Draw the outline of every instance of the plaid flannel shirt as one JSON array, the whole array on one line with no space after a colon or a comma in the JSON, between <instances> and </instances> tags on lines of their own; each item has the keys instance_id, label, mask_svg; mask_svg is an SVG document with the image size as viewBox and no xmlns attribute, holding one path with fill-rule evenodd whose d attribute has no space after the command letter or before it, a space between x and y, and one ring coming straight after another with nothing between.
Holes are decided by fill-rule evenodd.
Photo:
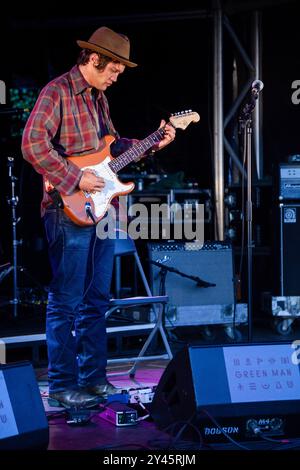
<instances>
[{"instance_id":1,"label":"plaid flannel shirt","mask_svg":"<svg viewBox=\"0 0 300 470\"><path fill-rule=\"evenodd\" d=\"M31 163L35 170L51 183L61 194L70 195L78 186L82 172L77 166L65 158L69 156L79 156L97 152L101 138L108 134L112 135L117 139L112 148L113 155L116 156L125 151L136 142L136 140L120 138L112 123L110 116L108 102L103 92L94 95L80 71L78 66L74 66L70 71L53 80L43 88L29 117L24 130L22 140L22 151L24 159ZM44 189L41 212L43 216L45 208L52 200Z\"/></svg>"}]
</instances>

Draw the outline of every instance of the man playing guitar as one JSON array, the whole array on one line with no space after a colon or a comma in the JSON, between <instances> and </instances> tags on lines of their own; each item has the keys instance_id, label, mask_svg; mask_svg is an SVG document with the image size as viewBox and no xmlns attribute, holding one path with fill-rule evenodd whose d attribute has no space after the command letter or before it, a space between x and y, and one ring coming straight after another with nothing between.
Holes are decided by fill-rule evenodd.
<instances>
[{"instance_id":1,"label":"man playing guitar","mask_svg":"<svg viewBox=\"0 0 300 470\"><path fill-rule=\"evenodd\" d=\"M91 156L104 150L103 160L108 154L104 147L111 145L110 151L115 156L130 150L137 141L120 138L111 121L108 102L104 92L114 83L127 67L137 66L130 59L130 43L128 38L102 26L94 32L88 41L76 41L81 49L77 64L70 71L48 83L42 90L25 126L22 143L23 156L48 183L42 202L42 210L49 247L49 254L53 276L50 286L47 309L46 330L49 366L49 404L80 408L92 407L118 391L106 378L107 349L106 344L105 313L108 306L114 254L114 241L107 238L101 241L96 235L96 222L103 216L92 198L90 207L83 204L83 214L72 217L72 196L79 197L87 198L101 194L110 183L108 178L94 169L95 165L102 161L91 160ZM175 139L175 127L162 121L157 137L150 147L160 150ZM109 171L115 171L108 166L113 160L110 156L106 163ZM106 196L110 200L115 196L113 192Z\"/></svg>"}]
</instances>

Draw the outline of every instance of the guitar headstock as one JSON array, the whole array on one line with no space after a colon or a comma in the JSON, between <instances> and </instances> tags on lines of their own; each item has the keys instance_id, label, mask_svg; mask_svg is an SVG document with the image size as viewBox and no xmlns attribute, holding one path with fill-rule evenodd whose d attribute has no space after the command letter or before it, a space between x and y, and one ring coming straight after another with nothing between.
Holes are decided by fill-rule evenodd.
<instances>
[{"instance_id":1,"label":"guitar headstock","mask_svg":"<svg viewBox=\"0 0 300 470\"><path fill-rule=\"evenodd\" d=\"M195 122L195 123L200 121L200 116L198 113L194 112L191 110L186 110L188 111L184 111L176 113L171 115L170 119L169 119L171 124L176 128L181 128L179 129L185 130L191 122Z\"/></svg>"}]
</instances>

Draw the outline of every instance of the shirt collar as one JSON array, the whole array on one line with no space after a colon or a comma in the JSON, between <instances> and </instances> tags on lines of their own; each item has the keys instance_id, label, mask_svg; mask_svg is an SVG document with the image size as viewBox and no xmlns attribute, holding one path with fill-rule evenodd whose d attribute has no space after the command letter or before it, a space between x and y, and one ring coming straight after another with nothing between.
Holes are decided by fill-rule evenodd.
<instances>
[{"instance_id":1,"label":"shirt collar","mask_svg":"<svg viewBox=\"0 0 300 470\"><path fill-rule=\"evenodd\" d=\"M80 68L76 65L70 70L69 74L70 80L73 88L76 95L81 93L86 89L90 87L90 86L83 76L79 69Z\"/></svg>"}]
</instances>

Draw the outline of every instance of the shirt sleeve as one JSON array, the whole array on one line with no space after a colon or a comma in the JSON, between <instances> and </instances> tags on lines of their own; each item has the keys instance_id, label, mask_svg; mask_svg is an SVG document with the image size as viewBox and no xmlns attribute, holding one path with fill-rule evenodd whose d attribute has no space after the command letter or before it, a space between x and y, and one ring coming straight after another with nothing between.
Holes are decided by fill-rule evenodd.
<instances>
[{"instance_id":1,"label":"shirt sleeve","mask_svg":"<svg viewBox=\"0 0 300 470\"><path fill-rule=\"evenodd\" d=\"M55 150L52 142L54 138L59 131L61 120L61 115L62 101L58 89L53 85L48 85L42 91L33 109L25 126L22 139L22 148L23 158L31 164L37 172L45 176L57 190L63 194L71 194L77 187L82 174L81 170L75 165L62 156Z\"/></svg>"}]
</instances>

